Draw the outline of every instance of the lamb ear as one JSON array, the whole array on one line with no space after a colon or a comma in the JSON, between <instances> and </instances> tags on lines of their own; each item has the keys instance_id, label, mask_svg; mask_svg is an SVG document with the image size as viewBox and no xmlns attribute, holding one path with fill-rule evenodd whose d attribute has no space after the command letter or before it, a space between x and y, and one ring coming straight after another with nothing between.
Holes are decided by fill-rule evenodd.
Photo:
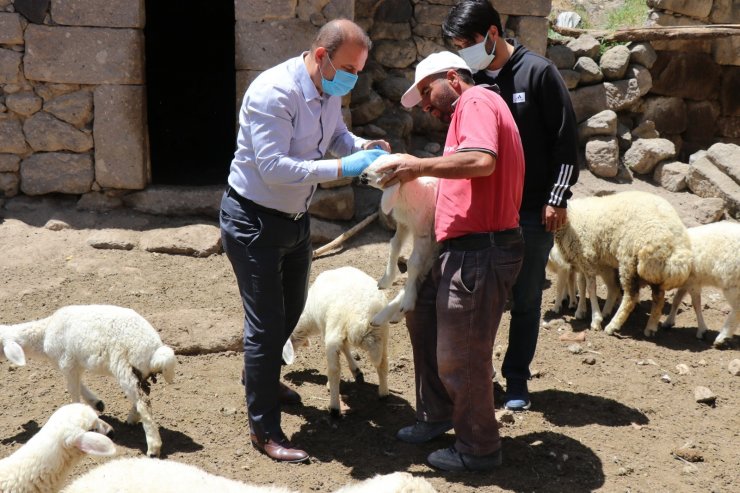
<instances>
[{"instance_id":1,"label":"lamb ear","mask_svg":"<svg viewBox=\"0 0 740 493\"><path fill-rule=\"evenodd\" d=\"M397 202L400 190L400 185L401 184L397 183L393 185L384 189L381 200L381 207L382 211L386 214L390 214L396 203Z\"/></svg>"},{"instance_id":2,"label":"lamb ear","mask_svg":"<svg viewBox=\"0 0 740 493\"><path fill-rule=\"evenodd\" d=\"M84 432L74 439L72 445L74 446L84 453L94 456L112 456L116 454L116 449L114 444L111 439L99 433L93 432Z\"/></svg>"},{"instance_id":3,"label":"lamb ear","mask_svg":"<svg viewBox=\"0 0 740 493\"><path fill-rule=\"evenodd\" d=\"M19 344L14 341L6 341L3 346L3 350L6 357L9 361L18 366L25 366L26 362L25 354L23 348Z\"/></svg>"}]
</instances>

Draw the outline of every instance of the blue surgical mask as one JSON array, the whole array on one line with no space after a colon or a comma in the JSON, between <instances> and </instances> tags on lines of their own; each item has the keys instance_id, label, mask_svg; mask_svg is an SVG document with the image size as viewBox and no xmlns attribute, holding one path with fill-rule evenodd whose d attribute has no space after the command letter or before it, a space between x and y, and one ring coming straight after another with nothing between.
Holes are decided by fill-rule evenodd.
<instances>
[{"instance_id":1,"label":"blue surgical mask","mask_svg":"<svg viewBox=\"0 0 740 493\"><path fill-rule=\"evenodd\" d=\"M472 46L459 50L458 53L470 68L475 72L486 69L491 64L495 57L495 49L496 45L495 41L491 54L487 53L485 45L488 37L488 31L483 41Z\"/></svg>"},{"instance_id":2,"label":"blue surgical mask","mask_svg":"<svg viewBox=\"0 0 740 493\"><path fill-rule=\"evenodd\" d=\"M332 96L343 96L349 93L353 88L357 82L358 76L343 70L339 70L334 67L330 57L328 58L331 65L335 72L334 80L328 80L324 77L319 63L319 70L321 75L321 79L323 92Z\"/></svg>"}]
</instances>

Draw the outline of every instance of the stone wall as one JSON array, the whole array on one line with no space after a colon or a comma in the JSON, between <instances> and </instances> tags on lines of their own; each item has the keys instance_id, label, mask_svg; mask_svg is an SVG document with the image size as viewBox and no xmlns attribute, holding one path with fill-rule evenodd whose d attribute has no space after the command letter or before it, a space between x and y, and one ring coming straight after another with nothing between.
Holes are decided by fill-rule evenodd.
<instances>
[{"instance_id":1,"label":"stone wall","mask_svg":"<svg viewBox=\"0 0 740 493\"><path fill-rule=\"evenodd\" d=\"M582 163L594 175L619 181L630 181L639 175L675 193L687 189L711 201L713 213L706 216L710 222L722 217L726 211L732 217L740 219L740 143L738 138L737 98L740 81L727 83L728 74L735 74L738 67L717 65L707 53L687 52L656 52L651 43L635 43L614 46L605 50L591 35L583 35L576 39L566 39L548 47L547 55L557 66L569 89L579 126L578 131ZM674 67L670 76L666 67L675 64L681 67L693 60L695 73ZM730 129L729 133L718 135L718 129Z\"/></svg>"},{"instance_id":2,"label":"stone wall","mask_svg":"<svg viewBox=\"0 0 740 493\"><path fill-rule=\"evenodd\" d=\"M82 194L103 189L143 189L149 181L149 173L145 108L143 44L144 0L0 0L0 194L10 198L20 192L29 195L53 193Z\"/></svg>"},{"instance_id":3,"label":"stone wall","mask_svg":"<svg viewBox=\"0 0 740 493\"><path fill-rule=\"evenodd\" d=\"M680 155L685 158L700 149L705 149L715 142L740 143L740 67L740 36L701 40L661 41L651 43L659 55L652 69L653 85L650 96L650 104L666 106L665 122L668 126L664 129L656 121L656 128L676 142ZM716 24L740 24L740 2L733 0L647 0L647 4L652 8L648 22L649 26L674 26Z\"/></svg>"}]
</instances>

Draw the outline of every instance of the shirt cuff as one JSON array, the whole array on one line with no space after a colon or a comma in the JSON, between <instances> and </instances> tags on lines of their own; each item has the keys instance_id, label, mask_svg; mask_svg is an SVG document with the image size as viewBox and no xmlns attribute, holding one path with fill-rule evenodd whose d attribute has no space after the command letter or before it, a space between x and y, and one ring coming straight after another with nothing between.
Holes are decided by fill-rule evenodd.
<instances>
[{"instance_id":1,"label":"shirt cuff","mask_svg":"<svg viewBox=\"0 0 740 493\"><path fill-rule=\"evenodd\" d=\"M319 182L331 181L338 178L339 163L339 159L326 159L324 160L318 160L314 161L314 163Z\"/></svg>"}]
</instances>

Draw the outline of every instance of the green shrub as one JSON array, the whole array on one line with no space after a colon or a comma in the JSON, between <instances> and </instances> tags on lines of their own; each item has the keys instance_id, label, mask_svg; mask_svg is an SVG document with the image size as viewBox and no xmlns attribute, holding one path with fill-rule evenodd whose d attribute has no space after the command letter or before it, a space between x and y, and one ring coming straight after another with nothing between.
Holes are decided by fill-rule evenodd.
<instances>
[{"instance_id":1,"label":"green shrub","mask_svg":"<svg viewBox=\"0 0 740 493\"><path fill-rule=\"evenodd\" d=\"M608 30L614 30L623 28L642 27L645 25L649 10L645 0L625 0L623 5L608 13L604 28Z\"/></svg>"}]
</instances>

